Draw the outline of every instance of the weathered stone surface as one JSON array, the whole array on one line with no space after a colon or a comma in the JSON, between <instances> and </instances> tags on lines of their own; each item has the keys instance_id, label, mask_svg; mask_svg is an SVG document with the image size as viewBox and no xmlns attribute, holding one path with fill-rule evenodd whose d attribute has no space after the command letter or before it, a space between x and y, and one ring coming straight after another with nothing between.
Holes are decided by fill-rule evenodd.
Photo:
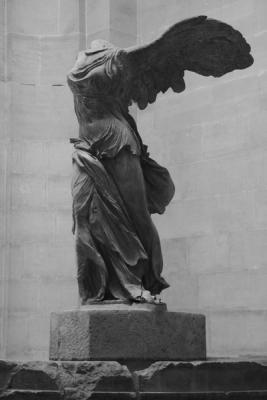
<instances>
[{"instance_id":1,"label":"weathered stone surface","mask_svg":"<svg viewBox=\"0 0 267 400\"><path fill-rule=\"evenodd\" d=\"M267 391L260 392L262 391L252 391L250 392L227 392L225 393L221 392L191 393L141 393L139 399L142 400L201 400L251 400L262 399L267 400Z\"/></svg>"},{"instance_id":2,"label":"weathered stone surface","mask_svg":"<svg viewBox=\"0 0 267 400\"><path fill-rule=\"evenodd\" d=\"M29 400L41 399L52 400L63 399L81 400L90 398L105 399L125 399L134 398L135 392L133 378L127 368L116 362L65 362L61 363L51 362L10 363L3 361L0 364L0 398L7 399L18 400L22 399ZM120 395L115 397L115 393Z\"/></svg>"},{"instance_id":3,"label":"weathered stone surface","mask_svg":"<svg viewBox=\"0 0 267 400\"><path fill-rule=\"evenodd\" d=\"M128 400L137 399L137 395L136 393L118 392L114 393L110 392L97 392L90 394L90 400ZM76 396L75 389L72 391L67 391L66 390L64 399L66 400L70 400L75 399L80 400L80 398L78 397L72 397L73 395ZM89 397L81 397L81 399L89 399Z\"/></svg>"},{"instance_id":4,"label":"weathered stone surface","mask_svg":"<svg viewBox=\"0 0 267 400\"><path fill-rule=\"evenodd\" d=\"M36 370L29 368L22 367L12 378L10 385L10 388L15 389L19 389L26 390L24 389L37 390L57 390L58 388L54 380L45 372L40 370Z\"/></svg>"},{"instance_id":5,"label":"weathered stone surface","mask_svg":"<svg viewBox=\"0 0 267 400\"><path fill-rule=\"evenodd\" d=\"M2 385L3 379L8 383L0 387L0 400L75 400L127 400L132 399L151 400L246 400L267 399L267 381L266 377L267 362L251 362L224 360L215 361L186 363L176 362L156 362L143 371L130 372L126 367L116 362L38 362L18 363L0 362L0 381Z\"/></svg>"},{"instance_id":6,"label":"weathered stone surface","mask_svg":"<svg viewBox=\"0 0 267 400\"><path fill-rule=\"evenodd\" d=\"M117 310L115 305L109 310L103 306L87 306L76 310L57 313L52 313L51 318L50 359L59 360L167 360L189 360L202 359L206 358L205 339L205 317L201 315L184 313L166 312L163 305L149 307L145 305L133 306L121 304Z\"/></svg>"},{"instance_id":7,"label":"weathered stone surface","mask_svg":"<svg viewBox=\"0 0 267 400\"><path fill-rule=\"evenodd\" d=\"M6 392L1 396L0 395L1 400L63 400L63 396L58 392L54 391L35 391L29 390L25 391L15 390L10 390Z\"/></svg>"},{"instance_id":8,"label":"weathered stone surface","mask_svg":"<svg viewBox=\"0 0 267 400\"><path fill-rule=\"evenodd\" d=\"M135 372L140 392L209 392L223 392L238 391L267 390L267 363L245 362L214 361L185 363L177 362L168 362L166 361L153 363L149 368Z\"/></svg>"},{"instance_id":9,"label":"weathered stone surface","mask_svg":"<svg viewBox=\"0 0 267 400\"><path fill-rule=\"evenodd\" d=\"M0 391L6 389L8 386L10 382L11 378L11 374L14 369L15 369L16 365L15 363L2 361L0 359Z\"/></svg>"}]
</instances>

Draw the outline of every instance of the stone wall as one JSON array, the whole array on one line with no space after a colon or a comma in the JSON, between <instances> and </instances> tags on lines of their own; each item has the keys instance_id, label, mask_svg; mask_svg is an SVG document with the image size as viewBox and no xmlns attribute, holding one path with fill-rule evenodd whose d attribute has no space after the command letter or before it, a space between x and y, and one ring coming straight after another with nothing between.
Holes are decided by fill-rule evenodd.
<instances>
[{"instance_id":1,"label":"stone wall","mask_svg":"<svg viewBox=\"0 0 267 400\"><path fill-rule=\"evenodd\" d=\"M9 97L6 107L7 128L5 137L8 148L6 171L7 189L5 203L8 230L6 236L8 250L5 263L8 286L5 301L6 312L5 319L5 356L10 359L19 358L26 359L47 357L49 327L49 314L55 307L61 309L77 303L77 297L74 276L73 240L71 234L71 224L69 182L71 167L71 147L68 143L68 138L76 134L77 126L73 113L72 98L65 84L66 71L70 68L79 48L79 32L78 1L31 1L9 0L1 3L5 6L5 52L6 56L5 63L6 73L3 82Z\"/></svg>"},{"instance_id":2,"label":"stone wall","mask_svg":"<svg viewBox=\"0 0 267 400\"><path fill-rule=\"evenodd\" d=\"M69 143L69 138L78 136L78 130L71 92L66 85L66 74L73 65L78 51L85 48L96 37L104 38L122 46L128 46L136 43L136 2L128 0L0 0L0 97L1 101L0 116L0 171L1 185L0 208L0 244L1 248L0 271L0 357L11 359L48 359L49 317L51 311L71 308L78 303L75 266L74 243L71 231L72 226L70 184L72 147Z\"/></svg>"},{"instance_id":3,"label":"stone wall","mask_svg":"<svg viewBox=\"0 0 267 400\"><path fill-rule=\"evenodd\" d=\"M172 287L162 296L172 310L203 311L207 316L208 352L209 356L267 355L266 331L267 327L267 189L267 138L266 127L267 71L266 67L267 13L267 1L260 0L139 0L138 5L138 38L140 43L147 43L162 33L171 24L178 20L201 14L222 20L239 29L251 44L255 62L251 68L243 71L236 71L219 79L202 77L192 73L186 73L185 79L187 90L179 95L169 92L158 99L156 103L138 114L139 128L155 159L169 168L176 185L176 195L165 215L156 217L155 222L160 232L165 258L165 275Z\"/></svg>"},{"instance_id":4,"label":"stone wall","mask_svg":"<svg viewBox=\"0 0 267 400\"><path fill-rule=\"evenodd\" d=\"M5 2L2 0L0 2L0 100L1 104L0 111L0 180L1 184L0 199L0 276L0 355L4 354L5 346L5 326L7 307L6 308L7 286L7 271L6 267L7 249L8 247L6 235L6 206L7 208L6 199L6 178L7 156L8 145L6 127L7 105L9 97L7 91L7 85L5 84L6 72L6 57L5 34L6 29L5 12Z\"/></svg>"}]
</instances>

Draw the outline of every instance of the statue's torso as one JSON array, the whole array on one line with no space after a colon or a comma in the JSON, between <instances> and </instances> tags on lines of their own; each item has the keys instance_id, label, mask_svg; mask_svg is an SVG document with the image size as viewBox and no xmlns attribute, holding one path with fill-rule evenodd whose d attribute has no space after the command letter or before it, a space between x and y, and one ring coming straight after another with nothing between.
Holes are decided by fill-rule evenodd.
<instances>
[{"instance_id":1,"label":"statue's torso","mask_svg":"<svg viewBox=\"0 0 267 400\"><path fill-rule=\"evenodd\" d=\"M92 149L93 153L100 156L114 157L124 147L128 147L133 154L140 155L140 143L133 129L127 120L128 110L128 104L124 102L120 97L120 88L122 83L113 65L113 77L107 75L106 69L107 69L106 63L98 65L89 72L85 79L74 81L68 78L68 82L74 94L74 100L75 110L79 124L79 137L87 142Z\"/></svg>"}]
</instances>

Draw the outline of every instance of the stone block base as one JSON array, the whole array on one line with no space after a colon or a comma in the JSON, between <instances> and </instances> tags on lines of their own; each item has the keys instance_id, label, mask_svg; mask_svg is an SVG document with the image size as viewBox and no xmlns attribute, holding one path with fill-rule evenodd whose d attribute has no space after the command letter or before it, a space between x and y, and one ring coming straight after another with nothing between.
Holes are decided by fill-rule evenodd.
<instances>
[{"instance_id":1,"label":"stone block base","mask_svg":"<svg viewBox=\"0 0 267 400\"><path fill-rule=\"evenodd\" d=\"M116 360L120 361L143 360L187 360L206 359L205 317L201 315L175 312L166 312L166 305L156 305L142 304L128 305L124 304L116 305L106 305L87 306L76 310L54 313L51 316L50 360Z\"/></svg>"},{"instance_id":2,"label":"stone block base","mask_svg":"<svg viewBox=\"0 0 267 400\"><path fill-rule=\"evenodd\" d=\"M18 363L0 362L0 400L89 400L157 400L250 400L267 400L267 362L235 361L217 361L195 362L171 362L165 361L153 363L147 369L130 371L127 367L115 362L100 361L74 362L36 362Z\"/></svg>"},{"instance_id":3,"label":"stone block base","mask_svg":"<svg viewBox=\"0 0 267 400\"><path fill-rule=\"evenodd\" d=\"M14 363L4 361L0 361L0 400L85 400L89 399L108 400L125 400L136 399L136 392L132 375L129 371L127 367L123 366L116 362L64 362L60 363L52 362L40 362Z\"/></svg>"}]
</instances>

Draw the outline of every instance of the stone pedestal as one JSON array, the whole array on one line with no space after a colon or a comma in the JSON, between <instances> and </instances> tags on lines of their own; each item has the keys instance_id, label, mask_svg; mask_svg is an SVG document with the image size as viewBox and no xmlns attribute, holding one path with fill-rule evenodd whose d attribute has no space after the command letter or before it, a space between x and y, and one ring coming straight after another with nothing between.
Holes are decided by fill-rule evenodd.
<instances>
[{"instance_id":1,"label":"stone pedestal","mask_svg":"<svg viewBox=\"0 0 267 400\"><path fill-rule=\"evenodd\" d=\"M86 306L73 310L51 314L50 360L116 360L123 361L148 360L204 360L206 355L205 320L203 315L173 312L168 312L164 304L157 305L143 304L103 304Z\"/></svg>"}]
</instances>

